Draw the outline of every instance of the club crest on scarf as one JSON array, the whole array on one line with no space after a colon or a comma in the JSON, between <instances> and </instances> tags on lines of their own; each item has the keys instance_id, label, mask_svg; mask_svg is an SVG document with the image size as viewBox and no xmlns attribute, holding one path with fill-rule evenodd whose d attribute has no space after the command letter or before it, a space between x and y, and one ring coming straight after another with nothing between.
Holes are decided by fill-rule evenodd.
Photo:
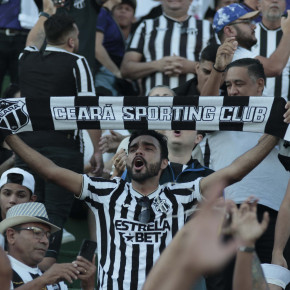
<instances>
[{"instance_id":1,"label":"club crest on scarf","mask_svg":"<svg viewBox=\"0 0 290 290\"><path fill-rule=\"evenodd\" d=\"M22 101L0 100L0 128L5 129L11 130L12 132L16 132L21 128L27 124L29 120L28 114L24 112L23 107L24 109L25 103Z\"/></svg>"}]
</instances>

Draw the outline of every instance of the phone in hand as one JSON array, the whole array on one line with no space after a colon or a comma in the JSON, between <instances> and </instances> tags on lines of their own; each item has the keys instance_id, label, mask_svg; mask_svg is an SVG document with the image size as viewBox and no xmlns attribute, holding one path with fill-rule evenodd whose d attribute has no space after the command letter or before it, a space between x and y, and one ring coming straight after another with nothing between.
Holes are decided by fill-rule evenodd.
<instances>
[{"instance_id":1,"label":"phone in hand","mask_svg":"<svg viewBox=\"0 0 290 290\"><path fill-rule=\"evenodd\" d=\"M88 260L92 262L93 258L94 255L96 250L97 244L95 241L84 239L82 242L79 253L78 255L83 257Z\"/></svg>"}]
</instances>

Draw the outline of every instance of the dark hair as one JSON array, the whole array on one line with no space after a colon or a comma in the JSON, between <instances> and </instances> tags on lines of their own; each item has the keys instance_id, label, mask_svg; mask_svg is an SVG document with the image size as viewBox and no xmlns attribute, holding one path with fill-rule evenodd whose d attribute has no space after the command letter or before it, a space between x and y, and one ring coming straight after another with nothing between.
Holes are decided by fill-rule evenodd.
<instances>
[{"instance_id":1,"label":"dark hair","mask_svg":"<svg viewBox=\"0 0 290 290\"><path fill-rule=\"evenodd\" d=\"M4 91L2 95L2 98L6 99L9 98L14 98L16 93L18 93L20 90L19 85L15 83L11 83Z\"/></svg>"},{"instance_id":2,"label":"dark hair","mask_svg":"<svg viewBox=\"0 0 290 290\"><path fill-rule=\"evenodd\" d=\"M219 45L215 43L211 43L202 50L201 54L200 61L209 61L215 63L217 51L220 45Z\"/></svg>"},{"instance_id":3,"label":"dark hair","mask_svg":"<svg viewBox=\"0 0 290 290\"><path fill-rule=\"evenodd\" d=\"M244 59L239 59L235 61L234 61L227 66L227 70L228 70L233 67L247 67L250 78L254 80L255 81L260 78L263 78L265 82L266 80L266 78L263 65L262 64L258 59L250 58L242 58Z\"/></svg>"},{"instance_id":4,"label":"dark hair","mask_svg":"<svg viewBox=\"0 0 290 290\"><path fill-rule=\"evenodd\" d=\"M68 15L64 14L55 14L50 17L44 22L44 27L46 38L48 43L56 44L60 44L64 42L64 37L68 35L69 33L74 31L75 29L74 25L75 23L74 19Z\"/></svg>"},{"instance_id":5,"label":"dark hair","mask_svg":"<svg viewBox=\"0 0 290 290\"><path fill-rule=\"evenodd\" d=\"M167 141L167 137L162 134L157 132L153 130L137 130L132 132L129 141L128 148L129 148L132 141L137 137L146 135L151 136L158 140L159 144L160 144L161 154L161 158L164 159L168 159L168 152Z\"/></svg>"}]
</instances>

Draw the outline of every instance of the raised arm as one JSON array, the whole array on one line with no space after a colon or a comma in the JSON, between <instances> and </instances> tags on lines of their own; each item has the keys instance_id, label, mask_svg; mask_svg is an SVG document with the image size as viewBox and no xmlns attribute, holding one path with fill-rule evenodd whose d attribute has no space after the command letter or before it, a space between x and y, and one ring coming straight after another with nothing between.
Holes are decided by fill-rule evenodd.
<instances>
[{"instance_id":1,"label":"raised arm","mask_svg":"<svg viewBox=\"0 0 290 290\"><path fill-rule=\"evenodd\" d=\"M290 51L290 10L287 10L288 14L287 18L283 17L282 16L281 22L281 26L283 33L283 35L277 48L272 54L269 58L268 58L261 56L257 56L256 58L260 60L261 64L262 63L267 77L273 77L281 74L289 59Z\"/></svg>"},{"instance_id":2,"label":"raised arm","mask_svg":"<svg viewBox=\"0 0 290 290\"><path fill-rule=\"evenodd\" d=\"M44 42L45 38L44 26L44 22L48 19L47 18L46 16L41 15L38 20L36 24L34 26L30 31L27 37L26 44L26 46L35 46L39 49L41 48ZM43 12L48 14L50 16L56 13L56 8L54 5L52 0L43 0Z\"/></svg>"},{"instance_id":3,"label":"raised arm","mask_svg":"<svg viewBox=\"0 0 290 290\"><path fill-rule=\"evenodd\" d=\"M234 53L237 47L237 42L234 37L230 37L225 40L225 42L218 48L217 52L216 59L209 77L205 84L201 90L200 95L203 96L218 96L219 94L219 90L225 74L226 70L228 64L231 63Z\"/></svg>"},{"instance_id":4,"label":"raised arm","mask_svg":"<svg viewBox=\"0 0 290 290\"><path fill-rule=\"evenodd\" d=\"M286 261L283 255L283 252L285 248L285 246L289 238L290 234L289 219L290 221L290 178L289 180L285 196L280 207L276 223L275 229L274 246L272 254L272 264L275 264L288 268L287 262Z\"/></svg>"},{"instance_id":5,"label":"raised arm","mask_svg":"<svg viewBox=\"0 0 290 290\"><path fill-rule=\"evenodd\" d=\"M264 276L263 273L260 262L255 252L255 244L257 240L266 230L269 222L269 214L265 212L261 224L257 219L257 201L252 196L243 203L239 209L233 204L231 213L232 219L232 224L229 226L232 227L232 233L240 242L240 249L237 253L233 281L233 290L246 290L250 289L257 290L265 290L269 289Z\"/></svg>"},{"instance_id":6,"label":"raised arm","mask_svg":"<svg viewBox=\"0 0 290 290\"><path fill-rule=\"evenodd\" d=\"M278 141L278 138L267 134L264 134L260 139L257 145L233 161L230 165L211 174L201 180L201 191L206 194L208 188L219 182L223 182L225 185L225 187L239 181L244 177L260 163L270 152L274 148Z\"/></svg>"},{"instance_id":7,"label":"raised arm","mask_svg":"<svg viewBox=\"0 0 290 290\"><path fill-rule=\"evenodd\" d=\"M45 179L55 183L65 188L79 197L82 187L82 175L74 172L70 170L60 167L47 158L42 155L35 150L30 147L25 143L16 135L9 135L5 140L14 152L19 155L22 160L27 163L30 168L40 175Z\"/></svg>"}]
</instances>

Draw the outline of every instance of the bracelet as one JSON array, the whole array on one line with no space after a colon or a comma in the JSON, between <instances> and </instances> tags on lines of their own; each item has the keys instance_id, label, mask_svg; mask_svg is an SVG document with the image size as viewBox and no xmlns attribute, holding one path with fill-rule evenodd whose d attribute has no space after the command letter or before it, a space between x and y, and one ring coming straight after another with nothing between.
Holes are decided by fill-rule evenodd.
<instances>
[{"instance_id":1,"label":"bracelet","mask_svg":"<svg viewBox=\"0 0 290 290\"><path fill-rule=\"evenodd\" d=\"M244 252L251 253L255 252L255 247L251 247L241 246L240 248L239 246L239 251Z\"/></svg>"},{"instance_id":2,"label":"bracelet","mask_svg":"<svg viewBox=\"0 0 290 290\"><path fill-rule=\"evenodd\" d=\"M48 13L44 12L40 12L39 15L39 17L44 16L42 17L50 18L50 15Z\"/></svg>"},{"instance_id":3,"label":"bracelet","mask_svg":"<svg viewBox=\"0 0 290 290\"><path fill-rule=\"evenodd\" d=\"M220 70L216 68L215 67L213 63L213 69L218 72L221 73L222 73L226 71L226 67L224 70Z\"/></svg>"}]
</instances>

